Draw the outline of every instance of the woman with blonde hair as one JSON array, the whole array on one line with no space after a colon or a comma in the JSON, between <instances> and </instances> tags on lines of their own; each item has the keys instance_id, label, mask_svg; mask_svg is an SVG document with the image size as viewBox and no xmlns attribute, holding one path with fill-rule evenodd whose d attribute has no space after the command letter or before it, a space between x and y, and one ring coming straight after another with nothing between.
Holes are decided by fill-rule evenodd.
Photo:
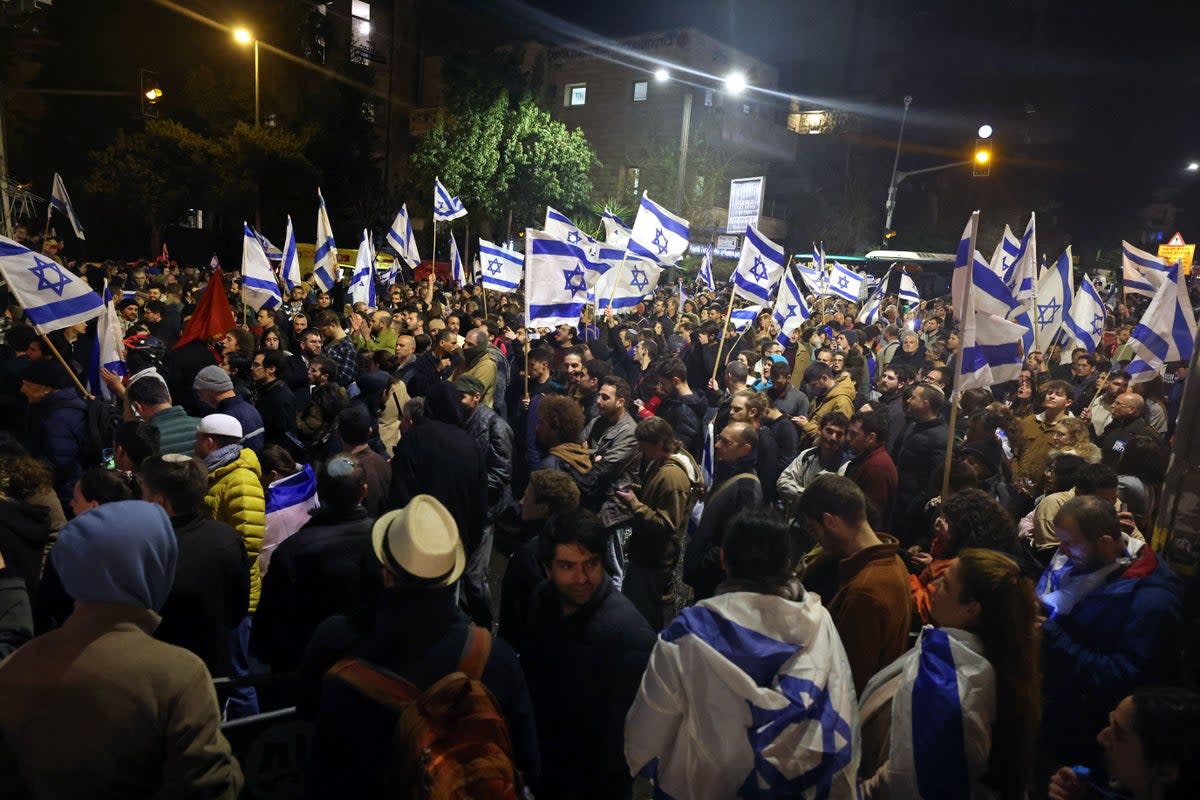
<instances>
[{"instance_id":1,"label":"woman with blonde hair","mask_svg":"<svg viewBox=\"0 0 1200 800\"><path fill-rule=\"evenodd\" d=\"M1032 583L1023 577L1015 560L990 549L964 548L935 584L930 614L935 626L924 627L916 647L871 678L860 701L863 744L861 768L863 798L951 797L1016 799L1024 797L1040 718L1040 678L1037 603Z\"/></svg>"},{"instance_id":2,"label":"woman with blonde hair","mask_svg":"<svg viewBox=\"0 0 1200 800\"><path fill-rule=\"evenodd\" d=\"M1100 463L1102 454L1098 446L1091 441L1090 433L1088 424L1079 418L1063 416L1057 421L1051 431L1052 446L1061 452L1074 454L1079 456L1087 463Z\"/></svg>"}]
</instances>

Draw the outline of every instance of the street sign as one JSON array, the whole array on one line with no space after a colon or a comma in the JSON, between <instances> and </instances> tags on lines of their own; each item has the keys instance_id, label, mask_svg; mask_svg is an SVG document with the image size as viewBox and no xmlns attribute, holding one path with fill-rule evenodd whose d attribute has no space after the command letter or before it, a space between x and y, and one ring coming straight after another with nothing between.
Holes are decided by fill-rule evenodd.
<instances>
[{"instance_id":1,"label":"street sign","mask_svg":"<svg viewBox=\"0 0 1200 800\"><path fill-rule=\"evenodd\" d=\"M758 177L731 180L726 232L732 234L744 234L749 225L758 226L762 211L765 183L765 177Z\"/></svg>"},{"instance_id":2,"label":"street sign","mask_svg":"<svg viewBox=\"0 0 1200 800\"><path fill-rule=\"evenodd\" d=\"M1178 261L1182 261L1185 276L1191 274L1195 251L1195 244L1185 244L1180 233L1176 232L1167 244L1158 246L1158 256L1167 260L1168 264L1172 264Z\"/></svg>"},{"instance_id":3,"label":"street sign","mask_svg":"<svg viewBox=\"0 0 1200 800\"><path fill-rule=\"evenodd\" d=\"M739 251L741 246L738 235L717 235L716 249L730 251Z\"/></svg>"}]
</instances>

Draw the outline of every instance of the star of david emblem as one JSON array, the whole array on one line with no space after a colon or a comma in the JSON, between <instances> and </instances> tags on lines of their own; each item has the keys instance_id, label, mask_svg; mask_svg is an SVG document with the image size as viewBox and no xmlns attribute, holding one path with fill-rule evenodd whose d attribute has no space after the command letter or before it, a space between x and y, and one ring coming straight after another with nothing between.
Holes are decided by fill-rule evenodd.
<instances>
[{"instance_id":1,"label":"star of david emblem","mask_svg":"<svg viewBox=\"0 0 1200 800\"><path fill-rule=\"evenodd\" d=\"M797 306L794 304L788 304L785 313L785 318L789 318L795 315Z\"/></svg>"},{"instance_id":2,"label":"star of david emblem","mask_svg":"<svg viewBox=\"0 0 1200 800\"><path fill-rule=\"evenodd\" d=\"M751 276L760 282L768 279L768 272L764 261L760 256L755 256L754 261L749 271Z\"/></svg>"},{"instance_id":3,"label":"star of david emblem","mask_svg":"<svg viewBox=\"0 0 1200 800\"><path fill-rule=\"evenodd\" d=\"M568 243L577 244L581 242L581 235L579 231L575 230L568 231L567 239Z\"/></svg>"},{"instance_id":4,"label":"star of david emblem","mask_svg":"<svg viewBox=\"0 0 1200 800\"><path fill-rule=\"evenodd\" d=\"M66 286L70 284L71 280L68 276L64 275L60 267L55 262L39 258L35 255L34 259L37 266L29 268L29 271L38 277L37 291L48 289L54 292L57 296L61 297ZM53 272L58 281L53 281L47 276L47 272Z\"/></svg>"},{"instance_id":5,"label":"star of david emblem","mask_svg":"<svg viewBox=\"0 0 1200 800\"><path fill-rule=\"evenodd\" d=\"M487 269L488 269L489 274L494 275L500 274L502 265L499 259L494 258L489 260Z\"/></svg>"},{"instance_id":6,"label":"star of david emblem","mask_svg":"<svg viewBox=\"0 0 1200 800\"><path fill-rule=\"evenodd\" d=\"M1091 331L1093 336L1100 336L1103 332L1104 317L1099 314L1095 314L1092 319L1091 324Z\"/></svg>"},{"instance_id":7,"label":"star of david emblem","mask_svg":"<svg viewBox=\"0 0 1200 800\"><path fill-rule=\"evenodd\" d=\"M659 255L663 255L667 253L668 247L667 239L662 229L658 228L652 242L656 246Z\"/></svg>"},{"instance_id":8,"label":"star of david emblem","mask_svg":"<svg viewBox=\"0 0 1200 800\"><path fill-rule=\"evenodd\" d=\"M1038 324L1045 326L1053 323L1061 307L1056 298L1052 298L1049 303L1043 304L1038 304Z\"/></svg>"},{"instance_id":9,"label":"star of david emblem","mask_svg":"<svg viewBox=\"0 0 1200 800\"><path fill-rule=\"evenodd\" d=\"M448 209L445 202L439 198L436 202L435 205L436 210L440 212L444 212Z\"/></svg>"},{"instance_id":10,"label":"star of david emblem","mask_svg":"<svg viewBox=\"0 0 1200 800\"><path fill-rule=\"evenodd\" d=\"M845 276L839 276L838 281L838 287L843 289L847 289L849 285L849 279Z\"/></svg>"},{"instance_id":11,"label":"star of david emblem","mask_svg":"<svg viewBox=\"0 0 1200 800\"><path fill-rule=\"evenodd\" d=\"M636 290L641 291L648 285L648 278L645 271L634 267L632 270L632 276L629 284Z\"/></svg>"},{"instance_id":12,"label":"star of david emblem","mask_svg":"<svg viewBox=\"0 0 1200 800\"><path fill-rule=\"evenodd\" d=\"M573 292L582 292L587 290L585 277L583 271L577 263L573 270L562 270L565 281L564 289Z\"/></svg>"}]
</instances>

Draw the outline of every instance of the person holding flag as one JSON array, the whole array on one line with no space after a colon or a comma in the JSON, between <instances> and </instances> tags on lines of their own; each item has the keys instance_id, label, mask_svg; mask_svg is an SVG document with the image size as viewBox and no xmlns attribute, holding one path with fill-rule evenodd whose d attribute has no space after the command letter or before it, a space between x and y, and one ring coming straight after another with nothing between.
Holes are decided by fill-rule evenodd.
<instances>
[{"instance_id":1,"label":"person holding flag","mask_svg":"<svg viewBox=\"0 0 1200 800\"><path fill-rule=\"evenodd\" d=\"M787 262L784 249L761 234L754 225L749 225L744 236L742 252L738 263L731 276L730 283L732 289L726 319L731 320L734 316L733 306L736 298L740 297L754 304L765 304L769 302L775 287L783 276ZM726 337L722 336L718 349L717 359L711 379L715 380L717 371L720 367Z\"/></svg>"}]
</instances>

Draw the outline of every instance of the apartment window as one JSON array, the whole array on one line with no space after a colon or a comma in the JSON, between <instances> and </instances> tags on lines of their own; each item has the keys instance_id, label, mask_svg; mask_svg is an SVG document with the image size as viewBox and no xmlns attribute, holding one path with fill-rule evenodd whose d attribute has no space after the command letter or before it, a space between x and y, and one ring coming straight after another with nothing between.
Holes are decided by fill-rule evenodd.
<instances>
[{"instance_id":1,"label":"apartment window","mask_svg":"<svg viewBox=\"0 0 1200 800\"><path fill-rule=\"evenodd\" d=\"M712 90L705 90L704 97L704 106L711 108L714 103L714 96Z\"/></svg>"},{"instance_id":2,"label":"apartment window","mask_svg":"<svg viewBox=\"0 0 1200 800\"><path fill-rule=\"evenodd\" d=\"M644 101L647 99L648 91L648 81L642 80L633 82L633 101L638 102Z\"/></svg>"},{"instance_id":3,"label":"apartment window","mask_svg":"<svg viewBox=\"0 0 1200 800\"><path fill-rule=\"evenodd\" d=\"M567 84L564 93L564 105L568 107L577 107L585 105L586 101L587 88L585 83Z\"/></svg>"},{"instance_id":4,"label":"apartment window","mask_svg":"<svg viewBox=\"0 0 1200 800\"><path fill-rule=\"evenodd\" d=\"M353 17L369 21L371 9L370 3L363 0L352 0L351 7L351 12Z\"/></svg>"},{"instance_id":5,"label":"apartment window","mask_svg":"<svg viewBox=\"0 0 1200 800\"><path fill-rule=\"evenodd\" d=\"M369 64L371 55L370 38L371 29L370 16L370 3L363 0L353 0L351 8L352 12L350 52L351 61L360 64Z\"/></svg>"}]
</instances>

